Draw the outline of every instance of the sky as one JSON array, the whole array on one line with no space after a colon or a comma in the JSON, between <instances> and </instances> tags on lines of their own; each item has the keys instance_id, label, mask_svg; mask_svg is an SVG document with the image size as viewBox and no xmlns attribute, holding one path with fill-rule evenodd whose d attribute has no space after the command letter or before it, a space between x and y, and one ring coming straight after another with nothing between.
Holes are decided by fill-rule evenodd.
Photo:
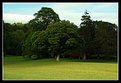
<instances>
[{"instance_id":1,"label":"sky","mask_svg":"<svg viewBox=\"0 0 121 83\"><path fill-rule=\"evenodd\" d=\"M15 23L19 22L26 23L30 21L31 19L35 19L34 18L33 14L38 12L42 7L47 7L51 8L58 14L60 19L63 20L68 20L73 23L77 25L78 26L79 26L81 22L81 18L85 11L87 10L87 11L91 17L91 19L95 21L95 20L102 21L100 20L112 23L118 25L118 3L99 3L89 2L83 3L79 2L77 3L73 2L72 4L72 2L68 3L67 2L65 3L63 2L59 3L55 2L47 3L43 2L45 3L12 3L8 2L10 3L4 3L2 4L3 8L2 12L3 14L3 18L4 22L11 23Z\"/></svg>"}]
</instances>

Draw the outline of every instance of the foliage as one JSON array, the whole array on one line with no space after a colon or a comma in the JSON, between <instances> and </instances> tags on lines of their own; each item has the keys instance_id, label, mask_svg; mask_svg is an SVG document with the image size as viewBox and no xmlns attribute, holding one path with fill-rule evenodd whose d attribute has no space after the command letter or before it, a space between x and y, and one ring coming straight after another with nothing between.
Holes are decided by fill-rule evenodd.
<instances>
[{"instance_id":1,"label":"foliage","mask_svg":"<svg viewBox=\"0 0 121 83\"><path fill-rule=\"evenodd\" d=\"M72 23L71 23L68 21L62 20L64 21L62 21L49 25L46 30L47 30L48 34L49 34L48 39L49 45L48 50L50 54L51 52L51 55L56 55L54 56L59 55L60 55L66 51L71 50L71 51L75 49L80 48L80 45L83 44L80 37L77 32L78 29L77 26ZM82 42L81 43L81 44L78 43Z\"/></svg>"},{"instance_id":2,"label":"foliage","mask_svg":"<svg viewBox=\"0 0 121 83\"><path fill-rule=\"evenodd\" d=\"M82 19L82 23L80 25L79 31L78 31L81 36L83 36L85 43L84 41L85 45L84 44L83 49L81 50L83 54L84 52L85 56L87 55L91 55L89 54L93 53L93 43L95 35L95 28L92 20L91 19L91 18L88 12L86 11L84 15L83 14L81 21Z\"/></svg>"},{"instance_id":3,"label":"foliage","mask_svg":"<svg viewBox=\"0 0 121 83\"><path fill-rule=\"evenodd\" d=\"M3 23L3 27L4 31L3 29L4 34L3 32L4 38L3 37L4 45L4 50L5 54L11 54L16 55L17 54L17 50L19 45L24 38L25 38L25 34L23 30L22 31L23 25L24 24L19 23L15 23L17 24L13 23L15 24Z\"/></svg>"},{"instance_id":4,"label":"foliage","mask_svg":"<svg viewBox=\"0 0 121 83\"><path fill-rule=\"evenodd\" d=\"M22 56L25 57L30 57L31 54L32 56L32 44L30 40L32 35L34 34L31 32L26 39L26 41L25 39L22 45Z\"/></svg>"},{"instance_id":5,"label":"foliage","mask_svg":"<svg viewBox=\"0 0 121 83\"><path fill-rule=\"evenodd\" d=\"M17 29L22 30L24 26L24 24L17 22L19 23L15 23L11 24L12 27L14 31L19 30Z\"/></svg>"},{"instance_id":6,"label":"foliage","mask_svg":"<svg viewBox=\"0 0 121 83\"><path fill-rule=\"evenodd\" d=\"M43 30L44 31L39 31L33 32L35 33L31 36L32 48L33 53L39 56L42 57L42 56L39 55L43 55L43 57L49 57L48 56L48 41L47 43L48 39L47 40L48 36L47 32Z\"/></svg>"},{"instance_id":7,"label":"foliage","mask_svg":"<svg viewBox=\"0 0 121 83\"><path fill-rule=\"evenodd\" d=\"M49 24L52 24L56 22L60 21L58 14L55 13L53 9L46 7L42 7L41 10L40 10L36 13L34 14L35 18L30 21L29 23L31 27L32 27L34 31L36 31L41 30L39 31L44 30L45 30Z\"/></svg>"},{"instance_id":8,"label":"foliage","mask_svg":"<svg viewBox=\"0 0 121 83\"><path fill-rule=\"evenodd\" d=\"M11 24L7 23L4 23L3 21L3 49L4 47L3 51L4 49L4 54L8 54L9 53L10 45L10 38L9 35L10 37L10 32L14 31L11 29Z\"/></svg>"},{"instance_id":9,"label":"foliage","mask_svg":"<svg viewBox=\"0 0 121 83\"><path fill-rule=\"evenodd\" d=\"M81 21L82 19L82 23L80 25L79 31L78 31L81 36L83 36L85 43L84 48L82 50L83 53L85 53L85 55L91 55L89 56L87 57L93 57L92 55L96 55L94 54L98 55L97 58L102 57L109 58L117 55L117 26L114 24L108 22L98 21L92 21L90 15L89 17L89 13L87 13L87 10L84 15L83 14ZM101 56L102 55L104 56Z\"/></svg>"},{"instance_id":10,"label":"foliage","mask_svg":"<svg viewBox=\"0 0 121 83\"><path fill-rule=\"evenodd\" d=\"M78 49L80 48L83 41L79 35L77 31L78 31L78 30L77 26L72 23L68 22L70 21L63 21L57 22L53 24L49 25L48 26L46 30L32 32L34 33L29 36L28 37L25 41L23 47L24 47L23 52L24 52L23 56L24 55L32 56L30 55L34 54L38 56L48 57L48 55L52 55L49 57L55 57L53 56L62 55L60 54L65 55L62 53L66 52L64 53L71 52L68 50L74 51L72 50ZM70 53L68 53L68 54L72 54Z\"/></svg>"},{"instance_id":11,"label":"foliage","mask_svg":"<svg viewBox=\"0 0 121 83\"><path fill-rule=\"evenodd\" d=\"M8 23L4 23L4 20L3 23L3 47L4 55L8 54L13 55L22 56L27 58L27 57L31 58L34 54L35 55L40 58L47 57L52 57L57 56L70 57L70 55L75 56L79 56L79 58L81 58L80 55L81 55L83 59L89 58L93 58L93 57L98 59L101 58L117 58L117 34L118 26L114 24L108 22L100 21L93 21L91 18L91 17L87 11L85 11L85 12L81 19L82 21L79 28L74 24L69 21L64 20L60 21L59 16L53 9L46 7L42 7L38 12L34 14L35 18L31 20L27 23L26 24L18 23L14 23L12 24Z\"/></svg>"},{"instance_id":12,"label":"foliage","mask_svg":"<svg viewBox=\"0 0 121 83\"><path fill-rule=\"evenodd\" d=\"M117 56L117 32L115 28L116 28L118 27L114 24L113 24L106 22L99 21L97 24L97 27L95 39L95 43L99 43L95 45L97 46L99 50L95 50L99 53L97 54L104 54L105 56L105 57L109 58L113 56Z\"/></svg>"}]
</instances>

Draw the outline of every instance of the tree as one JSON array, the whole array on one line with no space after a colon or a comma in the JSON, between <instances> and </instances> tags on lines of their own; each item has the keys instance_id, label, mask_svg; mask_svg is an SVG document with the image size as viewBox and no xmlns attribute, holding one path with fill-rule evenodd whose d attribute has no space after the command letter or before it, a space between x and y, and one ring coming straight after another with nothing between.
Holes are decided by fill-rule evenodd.
<instances>
[{"instance_id":1,"label":"tree","mask_svg":"<svg viewBox=\"0 0 121 83\"><path fill-rule=\"evenodd\" d=\"M96 27L97 25L95 40L97 42L95 42L98 48L96 49L99 49L95 51L97 51L97 54L103 54L105 58L115 57L117 54L117 26L114 24L108 22L98 21L97 20Z\"/></svg>"},{"instance_id":2,"label":"tree","mask_svg":"<svg viewBox=\"0 0 121 83\"><path fill-rule=\"evenodd\" d=\"M72 23L71 23L68 21L64 21L66 20L62 21L49 25L48 26L46 30L48 33L48 44L49 42L48 50L51 55L52 56L56 56L56 60L59 61L59 58L63 53L68 51L69 52L73 51L81 47L81 44L79 44L83 42L82 41L77 31L78 31L78 30L77 26Z\"/></svg>"},{"instance_id":3,"label":"tree","mask_svg":"<svg viewBox=\"0 0 121 83\"><path fill-rule=\"evenodd\" d=\"M36 55L38 58L39 60L39 58L48 57L48 47L47 49L48 45L47 43L48 43L47 37L48 39L47 35L48 35L46 31L44 30L41 31L31 32L28 36L26 40L23 42L22 49L22 55L26 58L30 58L34 55Z\"/></svg>"},{"instance_id":4,"label":"tree","mask_svg":"<svg viewBox=\"0 0 121 83\"><path fill-rule=\"evenodd\" d=\"M87 53L88 55L91 54L93 52L93 49L92 48L93 48L93 45L92 44L94 40L94 37L95 37L95 27L94 27L93 21L91 20L91 18L89 14L86 10L85 14L83 15L81 20L82 20L82 23L80 24L79 33L80 35L83 36L85 42L85 45L83 45L84 46L83 49L80 50L82 51L83 59L86 59ZM91 47L92 46L92 47Z\"/></svg>"},{"instance_id":5,"label":"tree","mask_svg":"<svg viewBox=\"0 0 121 83\"><path fill-rule=\"evenodd\" d=\"M30 21L29 23L35 32L36 31L41 30L39 31L44 30L45 30L49 24L53 24L53 23L61 21L60 20L58 14L55 13L53 9L46 7L42 7L41 10L40 10L36 13L34 14L35 18Z\"/></svg>"},{"instance_id":6,"label":"tree","mask_svg":"<svg viewBox=\"0 0 121 83\"><path fill-rule=\"evenodd\" d=\"M24 39L25 35L23 31L24 30L18 30L11 32L10 36L10 40L11 52L14 56L15 55L17 54L17 49L22 40ZM20 50L20 49L19 48L19 50Z\"/></svg>"},{"instance_id":7,"label":"tree","mask_svg":"<svg viewBox=\"0 0 121 83\"><path fill-rule=\"evenodd\" d=\"M16 55L18 51L17 52L18 48L20 51L19 47L22 45L20 45L21 41L25 38L25 34L23 30L24 26L24 24L20 23L13 23L15 24L5 23L3 21L3 38L4 50L4 54L15 55ZM21 54L19 53L18 53L19 55Z\"/></svg>"},{"instance_id":8,"label":"tree","mask_svg":"<svg viewBox=\"0 0 121 83\"><path fill-rule=\"evenodd\" d=\"M32 31L22 43L22 48L21 46L22 52L22 56L26 58L30 58L32 54L32 48L31 37L33 34L33 33Z\"/></svg>"},{"instance_id":9,"label":"tree","mask_svg":"<svg viewBox=\"0 0 121 83\"><path fill-rule=\"evenodd\" d=\"M42 7L41 10L40 10L36 13L34 14L35 18L29 21L30 22L26 24L26 29L24 29L25 32L27 28L29 31L27 31L26 38L23 44L22 48L23 52L22 55L25 56L31 57L33 55L31 54L36 54L37 56L44 57L48 55L46 49L47 49L45 43L43 46L44 40L43 42L41 41L45 39L43 39L44 37L45 31L42 30L46 30L46 29L49 24L54 24L52 23L59 22L60 20L58 14L55 13L53 9L45 7ZM26 52L23 51L27 50L26 51Z\"/></svg>"},{"instance_id":10,"label":"tree","mask_svg":"<svg viewBox=\"0 0 121 83\"><path fill-rule=\"evenodd\" d=\"M38 31L34 32L34 33L31 38L32 46L32 52L38 56L39 57L48 57L48 32L47 34L46 30L41 30L43 31Z\"/></svg>"},{"instance_id":11,"label":"tree","mask_svg":"<svg viewBox=\"0 0 121 83\"><path fill-rule=\"evenodd\" d=\"M3 21L3 45L4 55L8 54L10 49L11 49L10 44L10 34L13 30L11 24L9 23L4 23Z\"/></svg>"},{"instance_id":12,"label":"tree","mask_svg":"<svg viewBox=\"0 0 121 83\"><path fill-rule=\"evenodd\" d=\"M17 22L19 23L15 23L11 24L12 28L14 31L19 30L23 30L24 28L24 24Z\"/></svg>"}]
</instances>

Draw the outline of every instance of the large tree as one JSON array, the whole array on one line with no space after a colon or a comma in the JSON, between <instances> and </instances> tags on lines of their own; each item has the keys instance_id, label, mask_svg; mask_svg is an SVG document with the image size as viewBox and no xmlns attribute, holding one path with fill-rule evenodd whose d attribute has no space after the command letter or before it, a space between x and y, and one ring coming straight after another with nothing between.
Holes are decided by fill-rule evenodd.
<instances>
[{"instance_id":1,"label":"large tree","mask_svg":"<svg viewBox=\"0 0 121 83\"><path fill-rule=\"evenodd\" d=\"M38 11L38 12L34 14L35 18L30 21L29 23L35 32L36 31L41 30L39 31L44 30L45 30L49 24L53 24L53 23L61 21L60 20L58 14L56 12L55 13L53 9L46 7L42 7L41 10Z\"/></svg>"},{"instance_id":2,"label":"large tree","mask_svg":"<svg viewBox=\"0 0 121 83\"><path fill-rule=\"evenodd\" d=\"M88 12L86 10L84 16L83 14L81 21L82 19L81 25L80 23L79 34L84 37L85 44L83 48L82 50L81 48L82 52L83 59L86 59L86 56L92 53L93 51L92 47L93 49L93 45L92 45L95 35L95 28L92 20L91 19L91 18Z\"/></svg>"},{"instance_id":3,"label":"large tree","mask_svg":"<svg viewBox=\"0 0 121 83\"><path fill-rule=\"evenodd\" d=\"M56 56L56 60L59 61L59 58L63 53L68 51L70 54L75 50L79 49L80 48L83 41L82 41L80 36L79 35L77 31L78 30L77 26L72 23L71 23L68 21L64 21L66 20L62 21L61 21L54 24L52 24L47 27L47 31L49 35L48 36L48 41L49 45L48 50L51 54L52 56Z\"/></svg>"},{"instance_id":4,"label":"large tree","mask_svg":"<svg viewBox=\"0 0 121 83\"><path fill-rule=\"evenodd\" d=\"M53 9L46 7L42 7L41 10L40 10L36 13L34 14L35 18L29 21L30 22L26 24L26 29L24 29L25 32L27 28L27 30L26 39L24 41L22 47L22 55L25 56L31 57L33 53L34 54L35 54L39 56L46 54L47 52L45 53L43 49L44 45L43 47L40 45L38 45L39 42L39 44L44 42L41 41L45 39L41 39L45 36L43 36L45 31L42 30L46 30L46 29L49 24L54 24L52 23L59 22L60 20L58 14L55 13ZM35 41L36 38L38 38L38 41ZM37 49L40 51L35 50ZM36 48L37 47L39 48Z\"/></svg>"}]
</instances>

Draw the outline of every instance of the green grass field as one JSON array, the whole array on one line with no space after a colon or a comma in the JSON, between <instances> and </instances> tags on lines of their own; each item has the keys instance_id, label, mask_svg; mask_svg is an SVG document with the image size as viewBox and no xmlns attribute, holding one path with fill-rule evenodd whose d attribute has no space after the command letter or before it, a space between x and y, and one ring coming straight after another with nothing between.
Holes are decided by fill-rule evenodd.
<instances>
[{"instance_id":1,"label":"green grass field","mask_svg":"<svg viewBox=\"0 0 121 83\"><path fill-rule=\"evenodd\" d=\"M8 56L3 58L3 80L118 80L118 64L115 62L110 62L102 61L97 62L93 60L94 61L91 61L87 60L87 62L82 60L75 60L60 58L60 62L55 62L57 61L53 58L48 59L32 60L24 60L22 56Z\"/></svg>"}]
</instances>

